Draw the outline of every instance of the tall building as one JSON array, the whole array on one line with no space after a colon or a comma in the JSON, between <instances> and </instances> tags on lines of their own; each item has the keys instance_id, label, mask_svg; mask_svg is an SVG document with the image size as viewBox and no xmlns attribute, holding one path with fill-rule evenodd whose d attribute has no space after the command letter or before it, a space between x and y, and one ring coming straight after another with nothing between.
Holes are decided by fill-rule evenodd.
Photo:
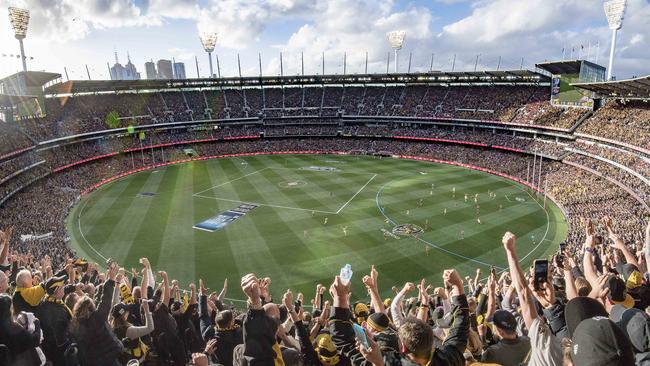
<instances>
[{"instance_id":1,"label":"tall building","mask_svg":"<svg viewBox=\"0 0 650 366\"><path fill-rule=\"evenodd\" d=\"M115 52L115 64L110 68L110 72L111 80L140 80L140 74L137 70L135 66L131 61L129 56L127 54L128 61L125 66L119 63L117 52Z\"/></svg>"},{"instance_id":2,"label":"tall building","mask_svg":"<svg viewBox=\"0 0 650 366\"><path fill-rule=\"evenodd\" d=\"M180 62L176 62L175 64L174 62L174 78L177 79L186 79L186 75L184 63Z\"/></svg>"},{"instance_id":3,"label":"tall building","mask_svg":"<svg viewBox=\"0 0 650 366\"><path fill-rule=\"evenodd\" d=\"M160 59L162 60L158 60L157 64L158 74L157 72L158 79L173 79L173 75L172 62L169 60Z\"/></svg>"},{"instance_id":4,"label":"tall building","mask_svg":"<svg viewBox=\"0 0 650 366\"><path fill-rule=\"evenodd\" d=\"M156 66L152 59L151 61L145 63L145 68L146 78L149 79L156 79L157 77Z\"/></svg>"},{"instance_id":5,"label":"tall building","mask_svg":"<svg viewBox=\"0 0 650 366\"><path fill-rule=\"evenodd\" d=\"M124 79L127 80L139 80L141 77L140 73L137 70L135 66L130 60L130 56L127 52L127 57L128 61L126 65L125 66L125 70L126 74Z\"/></svg>"}]
</instances>

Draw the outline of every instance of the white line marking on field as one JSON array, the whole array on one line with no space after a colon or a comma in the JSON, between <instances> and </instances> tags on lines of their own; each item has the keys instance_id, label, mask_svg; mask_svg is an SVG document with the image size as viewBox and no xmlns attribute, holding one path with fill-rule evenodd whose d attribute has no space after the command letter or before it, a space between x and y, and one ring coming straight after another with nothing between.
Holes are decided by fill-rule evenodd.
<instances>
[{"instance_id":1,"label":"white line marking on field","mask_svg":"<svg viewBox=\"0 0 650 366\"><path fill-rule=\"evenodd\" d=\"M539 246L546 240L546 237L550 228L550 217L546 207L542 206L537 199L534 198L531 193L526 190L526 192L544 211L546 215L547 221L547 226L544 235L537 245L528 253L519 260L523 261L535 251L536 251Z\"/></svg>"},{"instance_id":2,"label":"white line marking on field","mask_svg":"<svg viewBox=\"0 0 650 366\"><path fill-rule=\"evenodd\" d=\"M260 206L265 206L269 207L286 209L297 210L301 211L314 212L326 214L338 214L338 212L326 211L295 207L285 206L270 204L254 202L249 201L235 200L217 197L206 196L200 195L195 194L194 196L198 198L204 198L208 199L225 201L229 202L238 203L245 203L254 204Z\"/></svg>"},{"instance_id":3,"label":"white line marking on field","mask_svg":"<svg viewBox=\"0 0 650 366\"><path fill-rule=\"evenodd\" d=\"M271 168L267 167L266 167L250 173L231 180L225 182L215 186L209 188L199 192L194 193L194 196L200 195L202 193L206 192L215 188L217 188L230 183L244 178L249 176L260 172Z\"/></svg>"},{"instance_id":4,"label":"white line marking on field","mask_svg":"<svg viewBox=\"0 0 650 366\"><path fill-rule=\"evenodd\" d=\"M337 212L336 210L336 214L338 214L356 197L377 175L378 174L375 174L355 193Z\"/></svg>"},{"instance_id":5,"label":"white line marking on field","mask_svg":"<svg viewBox=\"0 0 650 366\"><path fill-rule=\"evenodd\" d=\"M89 201L88 197L79 212L77 219L78 219L78 228L81 235L84 240L89 247L97 254L102 258L107 261L107 258L94 248L94 247L86 238L81 227L81 216L86 206Z\"/></svg>"}]
</instances>

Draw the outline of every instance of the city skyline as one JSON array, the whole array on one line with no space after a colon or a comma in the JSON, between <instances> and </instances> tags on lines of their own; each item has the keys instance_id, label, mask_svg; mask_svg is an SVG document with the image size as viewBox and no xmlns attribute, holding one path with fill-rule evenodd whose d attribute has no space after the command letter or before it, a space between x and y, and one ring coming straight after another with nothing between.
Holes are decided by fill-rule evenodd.
<instances>
[{"instance_id":1,"label":"city skyline","mask_svg":"<svg viewBox=\"0 0 650 366\"><path fill-rule=\"evenodd\" d=\"M325 53L325 73L342 74L344 56L348 73L364 73L366 52L369 72L385 72L389 47L385 32L402 29L406 30L406 40L400 55L400 72L407 72L409 56L412 52L411 71L429 71L433 57L433 70L450 71L455 54L455 70L462 70L504 69L533 68L535 63L550 60L583 58L606 65L610 36L601 1L560 0L552 4L538 0L522 2L511 0L480 1L448 0L402 2L389 0L344 2L295 0L284 2L277 1L147 0L119 0L107 9L98 0L72 6L68 0L54 0L44 8L35 0L0 0L0 53L5 55L18 54L18 43L13 37L6 14L8 6L22 6L30 10L32 17L25 42L28 69L50 71L64 74L63 67L67 68L70 79L87 79L86 63L92 79L108 79L106 60L112 59L115 48L121 54L129 52L139 70L146 70L145 61L163 59L185 62L187 77L196 77L195 56L198 60L201 77L208 77L208 60L198 38L199 31L216 31L218 35L213 63L218 57L222 76L238 76L237 54L240 54L242 75L249 76L259 75L259 52L264 75L280 74L279 53L283 52L283 73L294 75L301 72L301 58L305 57L305 74L322 74L322 57ZM650 11L648 0L629 0L629 9L618 39L614 72L618 79L650 74L646 66L650 53L650 40L646 29ZM0 77L20 70L20 59L0 56Z\"/></svg>"}]
</instances>

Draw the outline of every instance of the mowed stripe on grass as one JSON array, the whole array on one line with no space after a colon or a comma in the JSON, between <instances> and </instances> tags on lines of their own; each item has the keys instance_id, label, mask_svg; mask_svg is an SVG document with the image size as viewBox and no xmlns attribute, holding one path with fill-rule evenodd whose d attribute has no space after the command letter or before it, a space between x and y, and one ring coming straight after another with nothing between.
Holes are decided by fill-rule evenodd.
<instances>
[{"instance_id":1,"label":"mowed stripe on grass","mask_svg":"<svg viewBox=\"0 0 650 366\"><path fill-rule=\"evenodd\" d=\"M548 205L551 221L548 227L545 212L520 186L498 177L458 167L418 161L364 157L295 155L287 156L268 155L194 162L136 174L113 183L84 198L73 208L68 224L73 246L92 259L100 260L80 235L76 218L83 206L81 225L87 240L105 256L117 259L127 268L136 267L138 258L148 256L156 268L165 269L184 286L202 276L213 290L218 290L227 275L235 283L241 275L250 272L273 278L272 292L277 299L287 287L310 296L316 283L328 284L344 263L351 263L357 280L353 281L354 298L366 297L360 279L373 263L378 267L384 296L390 296L390 286L425 277L440 285L441 270L452 266L464 273L473 273L477 264L464 256L500 266L506 265L500 239L504 231L511 230L520 236L518 251L522 257L534 249L531 234L539 241L548 228L547 241L528 257L529 261L551 251L566 236L566 226L557 206ZM237 202L205 198L225 194L234 201L266 203L296 208L300 210L261 206L221 230L212 233L191 229L194 224L238 206ZM427 219L430 225L421 238L458 254L452 255L432 248L426 257L423 243L411 237L385 239L380 229L392 230L377 206L377 198L387 217L397 223L411 223L424 227ZM316 172L300 169L311 166L336 167L340 172ZM294 188L283 188L279 182L302 180L308 185ZM481 225L477 223L473 193L479 193ZM337 215L313 210L334 212L357 193L353 200ZM140 192L153 192L155 196L146 198L138 197ZM488 199L488 190L499 194L495 200ZM233 291L229 297L243 298L239 291ZM465 239L459 240L459 230L465 230ZM469 202L464 202L464 192L470 193ZM516 201L516 197L525 198L524 203ZM200 197L192 196L196 192L202 192ZM420 198L425 204L418 208ZM451 198L455 186L456 196Z\"/></svg>"}]
</instances>

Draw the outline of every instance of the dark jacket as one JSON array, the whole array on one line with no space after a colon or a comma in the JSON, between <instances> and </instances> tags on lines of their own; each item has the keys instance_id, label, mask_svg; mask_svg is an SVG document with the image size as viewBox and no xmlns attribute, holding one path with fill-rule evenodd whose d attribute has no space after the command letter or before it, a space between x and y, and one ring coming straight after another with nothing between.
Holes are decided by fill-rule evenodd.
<instances>
[{"instance_id":1,"label":"dark jacket","mask_svg":"<svg viewBox=\"0 0 650 366\"><path fill-rule=\"evenodd\" d=\"M242 328L238 326L232 329L228 329L224 330L215 328L208 311L207 304L207 296L201 295L199 298L199 309L200 329L202 338L206 343L212 339L218 339L217 348L215 352L215 357L211 361L227 366L231 366L233 363L233 352L236 346L243 343L243 335Z\"/></svg>"},{"instance_id":2,"label":"dark jacket","mask_svg":"<svg viewBox=\"0 0 650 366\"><path fill-rule=\"evenodd\" d=\"M366 360L356 347L356 340L353 328L352 314L349 308L335 308L330 318L330 330L333 342L339 354L349 359L351 364L355 366L372 366L372 363ZM394 352L381 352L386 366L398 366L402 364L402 357Z\"/></svg>"},{"instance_id":3,"label":"dark jacket","mask_svg":"<svg viewBox=\"0 0 650 366\"><path fill-rule=\"evenodd\" d=\"M452 313L453 321L447 337L443 343L441 348L435 350L429 366L456 366L454 365L465 366L465 360L463 354L468 342L469 334L469 312L466 294L452 297Z\"/></svg>"},{"instance_id":4,"label":"dark jacket","mask_svg":"<svg viewBox=\"0 0 650 366\"><path fill-rule=\"evenodd\" d=\"M4 322L0 327L0 344L5 345L9 351L9 366L25 366L38 365L38 359L35 350L39 345L41 336L40 327L36 321L36 330L31 333L15 322Z\"/></svg>"},{"instance_id":5,"label":"dark jacket","mask_svg":"<svg viewBox=\"0 0 650 366\"><path fill-rule=\"evenodd\" d=\"M546 318L550 327L551 331L557 338L561 339L565 338L569 338L565 319L565 315L564 311L565 307L563 304L557 301L552 307L543 310L544 317Z\"/></svg>"},{"instance_id":6,"label":"dark jacket","mask_svg":"<svg viewBox=\"0 0 650 366\"><path fill-rule=\"evenodd\" d=\"M71 329L71 335L78 345L79 351L79 360L82 366L91 365L114 365L124 351L123 345L114 334L107 321L111 306L112 298L115 285L115 281L109 280L104 283L100 302L95 312L87 319L75 321Z\"/></svg>"},{"instance_id":7,"label":"dark jacket","mask_svg":"<svg viewBox=\"0 0 650 366\"><path fill-rule=\"evenodd\" d=\"M440 348L434 350L429 366L464 366L465 364L463 353L467 345L469 334L469 312L466 295L463 294L452 298L452 313L453 319L449 334L445 341ZM335 308L333 314L330 318L331 324L332 339L338 351L348 357L353 365L358 366L369 366L372 364L365 360L356 347L356 343L351 318L351 314L349 309ZM393 352L389 354L383 354L385 363L391 364L397 363L401 365L417 365L408 359Z\"/></svg>"},{"instance_id":8,"label":"dark jacket","mask_svg":"<svg viewBox=\"0 0 650 366\"><path fill-rule=\"evenodd\" d=\"M274 320L266 315L264 309L249 309L243 321L244 355L245 360L249 366L265 366L274 365L276 357L280 357L280 355L276 355L275 347L279 353L276 341L275 334L278 326Z\"/></svg>"},{"instance_id":9,"label":"dark jacket","mask_svg":"<svg viewBox=\"0 0 650 366\"><path fill-rule=\"evenodd\" d=\"M40 319L44 340L42 348L48 360L51 360L55 366L64 365L65 361L63 355L70 343L69 338L68 329L71 319L71 314L65 304L46 299L41 302L38 308L36 316Z\"/></svg>"}]
</instances>

